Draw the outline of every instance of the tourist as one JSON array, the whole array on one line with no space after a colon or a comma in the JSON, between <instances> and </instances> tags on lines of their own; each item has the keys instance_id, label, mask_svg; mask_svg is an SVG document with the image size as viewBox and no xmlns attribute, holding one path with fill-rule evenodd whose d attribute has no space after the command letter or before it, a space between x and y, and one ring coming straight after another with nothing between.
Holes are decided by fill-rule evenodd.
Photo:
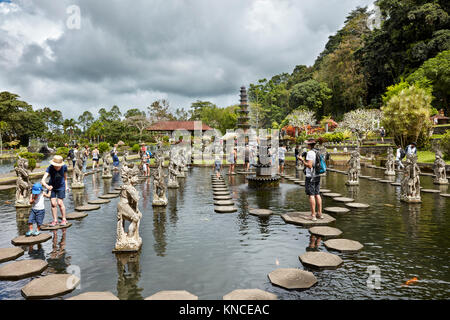
<instances>
[{"instance_id":1,"label":"tourist","mask_svg":"<svg viewBox=\"0 0 450 320\"><path fill-rule=\"evenodd\" d=\"M75 148L73 147L72 146L70 150L69 150L67 158L70 159L73 165L73 168L75 168Z\"/></svg>"},{"instance_id":2,"label":"tourist","mask_svg":"<svg viewBox=\"0 0 450 320\"><path fill-rule=\"evenodd\" d=\"M278 150L279 162L279 173L282 174L284 173L285 155L285 154L287 151L283 144Z\"/></svg>"},{"instance_id":3,"label":"tourist","mask_svg":"<svg viewBox=\"0 0 450 320\"><path fill-rule=\"evenodd\" d=\"M322 200L320 194L320 175L315 173L316 158L316 154L317 150L314 149L316 142L315 140L307 140L305 142L309 150L308 151L305 158L301 158L306 170L305 171L305 192L309 199L310 206L311 210L311 215L310 219L316 222L316 203L317 205L317 218L323 219L322 210Z\"/></svg>"},{"instance_id":4,"label":"tourist","mask_svg":"<svg viewBox=\"0 0 450 320\"><path fill-rule=\"evenodd\" d=\"M86 171L86 166L88 157L90 153L90 150L88 145L85 145L85 146L82 151L83 170L84 171Z\"/></svg>"},{"instance_id":5,"label":"tourist","mask_svg":"<svg viewBox=\"0 0 450 320\"><path fill-rule=\"evenodd\" d=\"M147 150L145 143L141 143L140 154L141 159L145 154Z\"/></svg>"},{"instance_id":6,"label":"tourist","mask_svg":"<svg viewBox=\"0 0 450 320\"><path fill-rule=\"evenodd\" d=\"M115 171L116 169L117 171L120 164L119 157L118 158L118 153L117 149L113 149L112 153L113 165L115 167Z\"/></svg>"},{"instance_id":7,"label":"tourist","mask_svg":"<svg viewBox=\"0 0 450 320\"><path fill-rule=\"evenodd\" d=\"M93 164L92 169L93 171L96 167L98 170L99 166L99 151L97 147L98 146L95 146L93 151L92 152L92 156Z\"/></svg>"},{"instance_id":8,"label":"tourist","mask_svg":"<svg viewBox=\"0 0 450 320\"><path fill-rule=\"evenodd\" d=\"M67 167L64 163L62 157L56 154L50 162L50 166L46 170L41 182L44 187L51 191L51 208L53 219L51 226L56 226L58 223L57 210L57 206L59 207L62 216L62 220L60 225L67 225L66 216L66 209L64 205L63 199L65 198L66 192L70 192L69 191L68 183L66 183L67 179ZM49 176L50 178L48 185L46 181Z\"/></svg>"},{"instance_id":9,"label":"tourist","mask_svg":"<svg viewBox=\"0 0 450 320\"><path fill-rule=\"evenodd\" d=\"M405 156L406 154L403 148L399 145L397 146L396 155L396 161L399 170L404 168L404 166L402 162L402 160Z\"/></svg>"},{"instance_id":10,"label":"tourist","mask_svg":"<svg viewBox=\"0 0 450 320\"><path fill-rule=\"evenodd\" d=\"M234 147L229 156L229 164L230 162L229 173L230 175L234 175L235 173L235 166L237 159L237 147Z\"/></svg>"},{"instance_id":11,"label":"tourist","mask_svg":"<svg viewBox=\"0 0 450 320\"><path fill-rule=\"evenodd\" d=\"M30 197L30 203L32 207L29 217L28 223L29 227L29 231L24 235L29 236L38 236L40 233L40 228L43 223L45 214L45 210L44 197L50 198L51 194L49 189L46 193L43 192L43 188L41 183L35 183L32 187L32 193ZM33 224L36 223L36 231L33 231Z\"/></svg>"},{"instance_id":12,"label":"tourist","mask_svg":"<svg viewBox=\"0 0 450 320\"><path fill-rule=\"evenodd\" d=\"M380 129L380 134L382 143L384 143L384 138L386 134L386 132L384 128L382 126Z\"/></svg>"},{"instance_id":13,"label":"tourist","mask_svg":"<svg viewBox=\"0 0 450 320\"><path fill-rule=\"evenodd\" d=\"M298 167L299 159L300 149L299 151L299 146L300 145L296 144L294 152L296 164L296 167Z\"/></svg>"},{"instance_id":14,"label":"tourist","mask_svg":"<svg viewBox=\"0 0 450 320\"><path fill-rule=\"evenodd\" d=\"M215 168L215 173L217 178L219 178L223 159L223 149L221 144L219 143L215 143L214 146L214 150Z\"/></svg>"},{"instance_id":15,"label":"tourist","mask_svg":"<svg viewBox=\"0 0 450 320\"><path fill-rule=\"evenodd\" d=\"M74 156L72 159L73 168L75 168L76 161L78 150L79 152L78 147L78 145L75 145L73 152Z\"/></svg>"},{"instance_id":16,"label":"tourist","mask_svg":"<svg viewBox=\"0 0 450 320\"><path fill-rule=\"evenodd\" d=\"M152 154L150 150L146 148L146 150L144 156L145 161L144 164L146 168L145 167L146 176L150 176L150 167Z\"/></svg>"},{"instance_id":17,"label":"tourist","mask_svg":"<svg viewBox=\"0 0 450 320\"><path fill-rule=\"evenodd\" d=\"M250 148L248 144L246 144L244 152L244 171L248 172L249 171L250 163Z\"/></svg>"},{"instance_id":18,"label":"tourist","mask_svg":"<svg viewBox=\"0 0 450 320\"><path fill-rule=\"evenodd\" d=\"M406 155L417 155L417 151L416 144L417 143L413 142L411 144L407 146L406 151L405 150Z\"/></svg>"}]
</instances>

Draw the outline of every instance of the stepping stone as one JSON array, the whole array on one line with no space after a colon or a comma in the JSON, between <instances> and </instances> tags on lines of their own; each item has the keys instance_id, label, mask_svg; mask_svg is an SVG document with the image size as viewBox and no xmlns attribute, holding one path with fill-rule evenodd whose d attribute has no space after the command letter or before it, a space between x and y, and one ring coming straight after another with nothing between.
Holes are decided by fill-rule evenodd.
<instances>
[{"instance_id":1,"label":"stepping stone","mask_svg":"<svg viewBox=\"0 0 450 320\"><path fill-rule=\"evenodd\" d=\"M327 189L320 189L320 192L323 193L331 193L331 190Z\"/></svg>"},{"instance_id":2,"label":"stepping stone","mask_svg":"<svg viewBox=\"0 0 450 320\"><path fill-rule=\"evenodd\" d=\"M16 259L24 254L24 250L20 248L16 247L12 247L8 248L0 248L0 263Z\"/></svg>"},{"instance_id":3,"label":"stepping stone","mask_svg":"<svg viewBox=\"0 0 450 320\"><path fill-rule=\"evenodd\" d=\"M48 225L50 224L44 224L41 226L41 230L56 230L63 229L71 227L72 223L67 223L64 225L58 225L60 224L53 226Z\"/></svg>"},{"instance_id":4,"label":"stepping stone","mask_svg":"<svg viewBox=\"0 0 450 320\"><path fill-rule=\"evenodd\" d=\"M88 203L89 204L105 204L110 202L110 200L108 199L97 199L93 200L89 200Z\"/></svg>"},{"instance_id":5,"label":"stepping stone","mask_svg":"<svg viewBox=\"0 0 450 320\"><path fill-rule=\"evenodd\" d=\"M421 192L430 193L440 193L440 190L432 189L421 189Z\"/></svg>"},{"instance_id":6,"label":"stepping stone","mask_svg":"<svg viewBox=\"0 0 450 320\"><path fill-rule=\"evenodd\" d=\"M223 195L221 196L214 196L213 199L216 200L229 200L233 198L229 195Z\"/></svg>"},{"instance_id":7,"label":"stepping stone","mask_svg":"<svg viewBox=\"0 0 450 320\"><path fill-rule=\"evenodd\" d=\"M343 197L334 197L333 200L340 202L353 202L354 200L353 198Z\"/></svg>"},{"instance_id":8,"label":"stepping stone","mask_svg":"<svg viewBox=\"0 0 450 320\"><path fill-rule=\"evenodd\" d=\"M69 213L66 213L66 219L69 220L74 220L81 219L87 216L88 216L88 214L84 212L73 212ZM58 217L61 219L62 219L62 216Z\"/></svg>"},{"instance_id":9,"label":"stepping stone","mask_svg":"<svg viewBox=\"0 0 450 320\"><path fill-rule=\"evenodd\" d=\"M171 291L161 291L146 298L143 300L198 300L198 297L184 290L182 291L175 290Z\"/></svg>"},{"instance_id":10,"label":"stepping stone","mask_svg":"<svg viewBox=\"0 0 450 320\"><path fill-rule=\"evenodd\" d=\"M336 228L325 226L317 226L309 229L309 231L311 234L323 237L339 237L342 233L342 231Z\"/></svg>"},{"instance_id":11,"label":"stepping stone","mask_svg":"<svg viewBox=\"0 0 450 320\"><path fill-rule=\"evenodd\" d=\"M28 299L46 299L55 297L63 295L71 292L79 285L80 279L74 275L70 274L53 274L35 279L30 282L24 287L22 288L21 292L24 297Z\"/></svg>"},{"instance_id":12,"label":"stepping stone","mask_svg":"<svg viewBox=\"0 0 450 320\"><path fill-rule=\"evenodd\" d=\"M24 245L32 245L40 243L47 241L52 238L51 234L47 233L42 233L37 236L33 236L27 237L25 235L17 237L11 240L12 244L17 246Z\"/></svg>"},{"instance_id":13,"label":"stepping stone","mask_svg":"<svg viewBox=\"0 0 450 320\"><path fill-rule=\"evenodd\" d=\"M269 279L272 284L288 289L307 289L311 287L317 283L317 278L311 272L293 268L281 268L275 270L268 274Z\"/></svg>"},{"instance_id":14,"label":"stepping stone","mask_svg":"<svg viewBox=\"0 0 450 320\"><path fill-rule=\"evenodd\" d=\"M84 205L76 207L75 210L78 211L90 211L100 209L100 205L93 205L87 204L89 205Z\"/></svg>"},{"instance_id":15,"label":"stepping stone","mask_svg":"<svg viewBox=\"0 0 450 320\"><path fill-rule=\"evenodd\" d=\"M446 197L450 197L450 194L446 193L441 193L440 196Z\"/></svg>"},{"instance_id":16,"label":"stepping stone","mask_svg":"<svg viewBox=\"0 0 450 320\"><path fill-rule=\"evenodd\" d=\"M225 187L220 187L222 188L213 188L213 191L216 192L229 191L229 189Z\"/></svg>"},{"instance_id":17,"label":"stepping stone","mask_svg":"<svg viewBox=\"0 0 450 320\"><path fill-rule=\"evenodd\" d=\"M220 213L229 213L236 212L237 210L237 208L233 206L215 206L214 208L215 212Z\"/></svg>"},{"instance_id":18,"label":"stepping stone","mask_svg":"<svg viewBox=\"0 0 450 320\"><path fill-rule=\"evenodd\" d=\"M249 214L256 216L268 216L272 214L274 212L268 209L250 209L249 212Z\"/></svg>"},{"instance_id":19,"label":"stepping stone","mask_svg":"<svg viewBox=\"0 0 450 320\"><path fill-rule=\"evenodd\" d=\"M298 257L302 264L309 267L324 269L335 269L341 265L343 261L339 256L326 252L307 252Z\"/></svg>"},{"instance_id":20,"label":"stepping stone","mask_svg":"<svg viewBox=\"0 0 450 320\"><path fill-rule=\"evenodd\" d=\"M104 292L86 292L79 295L75 296L65 299L66 300L119 300L119 298L115 296L115 295L108 291Z\"/></svg>"},{"instance_id":21,"label":"stepping stone","mask_svg":"<svg viewBox=\"0 0 450 320\"><path fill-rule=\"evenodd\" d=\"M370 207L370 205L362 203L349 202L351 203L345 203L346 206L353 208L362 209Z\"/></svg>"},{"instance_id":22,"label":"stepping stone","mask_svg":"<svg viewBox=\"0 0 450 320\"><path fill-rule=\"evenodd\" d=\"M13 262L4 266L0 268L0 280L18 280L30 277L39 274L47 268L48 264L46 261L39 259L35 259L33 260L24 260Z\"/></svg>"},{"instance_id":23,"label":"stepping stone","mask_svg":"<svg viewBox=\"0 0 450 320\"><path fill-rule=\"evenodd\" d=\"M336 198L334 197L339 197L342 195L338 193L323 193L322 195L327 197L331 197Z\"/></svg>"},{"instance_id":24,"label":"stepping stone","mask_svg":"<svg viewBox=\"0 0 450 320\"><path fill-rule=\"evenodd\" d=\"M214 191L213 194L215 196L217 196L230 195L230 192L228 191Z\"/></svg>"},{"instance_id":25,"label":"stepping stone","mask_svg":"<svg viewBox=\"0 0 450 320\"><path fill-rule=\"evenodd\" d=\"M324 208L325 211L333 213L345 213L350 211L349 209L342 207L328 207Z\"/></svg>"},{"instance_id":26,"label":"stepping stone","mask_svg":"<svg viewBox=\"0 0 450 320\"><path fill-rule=\"evenodd\" d=\"M108 194L115 195L120 195L121 191L114 190L109 192L108 193Z\"/></svg>"},{"instance_id":27,"label":"stepping stone","mask_svg":"<svg viewBox=\"0 0 450 320\"><path fill-rule=\"evenodd\" d=\"M234 201L228 200L217 200L219 201L215 201L214 204L216 206L230 206L234 205Z\"/></svg>"},{"instance_id":28,"label":"stepping stone","mask_svg":"<svg viewBox=\"0 0 450 320\"><path fill-rule=\"evenodd\" d=\"M368 180L374 181L378 181L382 179L380 178L369 178Z\"/></svg>"},{"instance_id":29,"label":"stepping stone","mask_svg":"<svg viewBox=\"0 0 450 320\"><path fill-rule=\"evenodd\" d=\"M315 221L308 219L310 216L310 212L289 212L291 213L281 215L282 219L287 223L289 223L304 226L309 226L326 225L330 223L335 221L335 218L331 217L330 215L324 214L323 215L324 219L318 219Z\"/></svg>"},{"instance_id":30,"label":"stepping stone","mask_svg":"<svg viewBox=\"0 0 450 320\"><path fill-rule=\"evenodd\" d=\"M382 179L384 180L378 180L378 182L383 183L392 183L392 180L386 180Z\"/></svg>"},{"instance_id":31,"label":"stepping stone","mask_svg":"<svg viewBox=\"0 0 450 320\"><path fill-rule=\"evenodd\" d=\"M371 178L371 176L361 175L360 174L359 178L367 179Z\"/></svg>"},{"instance_id":32,"label":"stepping stone","mask_svg":"<svg viewBox=\"0 0 450 320\"><path fill-rule=\"evenodd\" d=\"M116 198L120 195L116 194L103 194L105 195L100 195L99 198L102 199L111 199Z\"/></svg>"},{"instance_id":33,"label":"stepping stone","mask_svg":"<svg viewBox=\"0 0 450 320\"><path fill-rule=\"evenodd\" d=\"M328 249L335 250L341 252L355 252L361 250L363 247L363 245L357 241L345 239L332 239L324 242L324 244Z\"/></svg>"},{"instance_id":34,"label":"stepping stone","mask_svg":"<svg viewBox=\"0 0 450 320\"><path fill-rule=\"evenodd\" d=\"M397 182L392 182L391 185L394 186L401 186L401 183Z\"/></svg>"},{"instance_id":35,"label":"stepping stone","mask_svg":"<svg viewBox=\"0 0 450 320\"><path fill-rule=\"evenodd\" d=\"M304 184L304 181L300 180L293 180L295 184L301 184L303 182Z\"/></svg>"},{"instance_id":36,"label":"stepping stone","mask_svg":"<svg viewBox=\"0 0 450 320\"><path fill-rule=\"evenodd\" d=\"M114 190L122 191L121 190L123 189L120 187L115 187ZM99 293L101 293L100 291ZM69 299L71 299L70 297ZM94 292L93 291L93 293L94 293ZM105 293L106 293L106 292L105 291Z\"/></svg>"},{"instance_id":37,"label":"stepping stone","mask_svg":"<svg viewBox=\"0 0 450 320\"><path fill-rule=\"evenodd\" d=\"M223 296L223 300L277 300L278 298L276 295L259 289L239 289L231 292Z\"/></svg>"}]
</instances>

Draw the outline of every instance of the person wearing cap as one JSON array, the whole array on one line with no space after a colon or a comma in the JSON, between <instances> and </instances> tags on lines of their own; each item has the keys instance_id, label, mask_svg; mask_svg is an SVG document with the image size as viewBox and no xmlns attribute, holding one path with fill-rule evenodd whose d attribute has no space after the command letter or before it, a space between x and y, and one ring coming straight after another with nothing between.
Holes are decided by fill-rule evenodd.
<instances>
[{"instance_id":1,"label":"person wearing cap","mask_svg":"<svg viewBox=\"0 0 450 320\"><path fill-rule=\"evenodd\" d=\"M408 145L405 151L406 153L406 155L417 155L417 151L416 144L417 143L413 142L409 145Z\"/></svg>"},{"instance_id":2,"label":"person wearing cap","mask_svg":"<svg viewBox=\"0 0 450 320\"><path fill-rule=\"evenodd\" d=\"M32 207L29 217L28 223L29 229L25 236L38 236L40 233L40 228L43 223L44 218L45 214L45 210L44 197L50 198L50 189L45 193L42 191L44 190L41 183L35 183L32 187L32 193L30 197L30 203ZM36 223L36 231L33 231L33 224Z\"/></svg>"},{"instance_id":3,"label":"person wearing cap","mask_svg":"<svg viewBox=\"0 0 450 320\"><path fill-rule=\"evenodd\" d=\"M50 166L46 170L41 182L44 187L51 191L51 208L53 219L51 226L55 226L58 224L57 211L57 206L59 207L61 212L62 218L61 225L67 225L66 216L66 211L63 200L65 198L65 194L69 191L68 183L66 183L67 179L67 167L63 161L63 157L56 154L50 162ZM49 184L46 183L48 177L50 177Z\"/></svg>"},{"instance_id":4,"label":"person wearing cap","mask_svg":"<svg viewBox=\"0 0 450 320\"><path fill-rule=\"evenodd\" d=\"M316 152L319 151L314 149L316 142L314 139L305 141L309 150L306 154L306 157L301 159L305 167L305 192L309 199L310 206L311 210L311 220L316 221L319 217L319 219L323 219L322 210L322 200L320 194L320 175L315 173ZM317 219L316 217L316 203L317 204Z\"/></svg>"}]
</instances>

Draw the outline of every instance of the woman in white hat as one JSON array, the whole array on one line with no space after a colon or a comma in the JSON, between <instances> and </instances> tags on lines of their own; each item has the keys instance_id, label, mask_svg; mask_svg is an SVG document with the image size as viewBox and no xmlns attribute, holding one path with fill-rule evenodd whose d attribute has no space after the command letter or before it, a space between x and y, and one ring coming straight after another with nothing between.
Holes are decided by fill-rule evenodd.
<instances>
[{"instance_id":1,"label":"woman in white hat","mask_svg":"<svg viewBox=\"0 0 450 320\"><path fill-rule=\"evenodd\" d=\"M51 191L51 208L53 219L51 226L56 226L58 223L57 210L57 206L59 206L62 218L60 225L64 225L67 224L66 217L66 211L63 200L65 197L65 193L69 191L68 183L66 183L67 179L67 166L64 164L63 157L56 154L50 162L50 166L46 170L41 182L44 187ZM46 183L47 177L50 177L49 184Z\"/></svg>"}]
</instances>

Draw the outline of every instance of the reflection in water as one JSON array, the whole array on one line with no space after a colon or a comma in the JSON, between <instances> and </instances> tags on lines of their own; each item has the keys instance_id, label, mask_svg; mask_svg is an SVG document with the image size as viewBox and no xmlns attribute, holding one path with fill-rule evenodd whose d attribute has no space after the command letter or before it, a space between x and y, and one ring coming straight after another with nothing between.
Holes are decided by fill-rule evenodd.
<instances>
[{"instance_id":1,"label":"reflection in water","mask_svg":"<svg viewBox=\"0 0 450 320\"><path fill-rule=\"evenodd\" d=\"M28 230L28 224L29 214L31 209L29 208L16 208L16 221L17 225L18 235L24 235Z\"/></svg>"},{"instance_id":2,"label":"reflection in water","mask_svg":"<svg viewBox=\"0 0 450 320\"><path fill-rule=\"evenodd\" d=\"M146 211L148 207L149 203L151 203L152 199L151 194L151 182L150 184L151 179L149 178L142 183L142 190L141 194L143 199L143 211Z\"/></svg>"},{"instance_id":3,"label":"reflection in water","mask_svg":"<svg viewBox=\"0 0 450 320\"><path fill-rule=\"evenodd\" d=\"M140 268L140 256L141 252L139 250L138 252L126 253L115 253L117 261L117 272L118 276L117 289L119 299L124 300L142 300L142 294L143 288L140 288L138 285L141 273Z\"/></svg>"},{"instance_id":4,"label":"reflection in water","mask_svg":"<svg viewBox=\"0 0 450 320\"><path fill-rule=\"evenodd\" d=\"M72 195L74 206L75 207L83 205L85 202L86 198L85 194L86 190L84 188L82 189L73 189L72 191Z\"/></svg>"},{"instance_id":5,"label":"reflection in water","mask_svg":"<svg viewBox=\"0 0 450 320\"><path fill-rule=\"evenodd\" d=\"M66 236L67 228L61 229L62 234L60 242L58 244L58 230L53 230L52 249L47 259L48 267L47 271L50 273L63 273L67 270L65 269L70 265L71 257L66 255L66 249L65 251L66 243Z\"/></svg>"},{"instance_id":6,"label":"reflection in water","mask_svg":"<svg viewBox=\"0 0 450 320\"><path fill-rule=\"evenodd\" d=\"M178 219L177 213L178 211L177 207L178 201L178 189L169 189L167 190L168 204L168 208L169 216L171 224L175 225ZM157 211L159 209L155 207L154 207L154 213L156 208ZM180 183L180 188L182 188L182 186Z\"/></svg>"},{"instance_id":7,"label":"reflection in water","mask_svg":"<svg viewBox=\"0 0 450 320\"><path fill-rule=\"evenodd\" d=\"M355 185L357 186L347 186L348 196L351 198L356 199L358 197L359 191L359 186Z\"/></svg>"},{"instance_id":8,"label":"reflection in water","mask_svg":"<svg viewBox=\"0 0 450 320\"><path fill-rule=\"evenodd\" d=\"M319 251L319 249L321 242L321 238L322 237L311 234L310 237L310 239L308 247L306 247L306 251Z\"/></svg>"},{"instance_id":9,"label":"reflection in water","mask_svg":"<svg viewBox=\"0 0 450 320\"><path fill-rule=\"evenodd\" d=\"M249 207L248 202L248 193L246 192L241 192L239 193L239 197L237 200L239 203L238 207L240 208L238 215L237 214L238 219L237 219L239 227L239 231L243 231L248 229L248 211Z\"/></svg>"},{"instance_id":10,"label":"reflection in water","mask_svg":"<svg viewBox=\"0 0 450 320\"><path fill-rule=\"evenodd\" d=\"M268 217L257 217L258 219L259 231L260 229L261 234L269 236L269 222L270 218Z\"/></svg>"},{"instance_id":11,"label":"reflection in water","mask_svg":"<svg viewBox=\"0 0 450 320\"><path fill-rule=\"evenodd\" d=\"M112 179L103 179L103 194L106 194L110 192L111 187Z\"/></svg>"},{"instance_id":12,"label":"reflection in water","mask_svg":"<svg viewBox=\"0 0 450 320\"><path fill-rule=\"evenodd\" d=\"M154 246L155 251L158 256L165 256L166 246L167 246L166 235L166 207L153 207L153 233L155 241Z\"/></svg>"},{"instance_id":13,"label":"reflection in water","mask_svg":"<svg viewBox=\"0 0 450 320\"><path fill-rule=\"evenodd\" d=\"M407 232L409 236L413 239L417 239L417 234L420 215L420 211L421 205L417 203L406 203L402 205L401 210L402 218L403 216L404 225L407 226Z\"/></svg>"},{"instance_id":14,"label":"reflection in water","mask_svg":"<svg viewBox=\"0 0 450 320\"><path fill-rule=\"evenodd\" d=\"M113 170L112 173L112 179L106 179L108 180L114 184L118 183L119 181L120 183L120 173L117 168L117 170Z\"/></svg>"}]
</instances>

